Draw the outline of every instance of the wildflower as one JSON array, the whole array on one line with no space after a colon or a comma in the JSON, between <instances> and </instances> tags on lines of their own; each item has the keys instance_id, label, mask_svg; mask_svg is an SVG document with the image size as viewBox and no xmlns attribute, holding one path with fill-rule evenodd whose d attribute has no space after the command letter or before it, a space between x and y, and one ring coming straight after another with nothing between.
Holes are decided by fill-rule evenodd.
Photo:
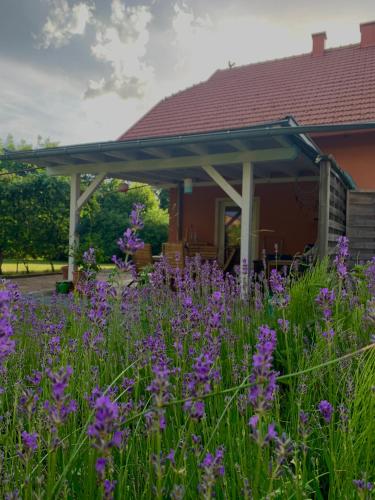
<instances>
[{"instance_id":1,"label":"wildflower","mask_svg":"<svg viewBox=\"0 0 375 500\"><path fill-rule=\"evenodd\" d=\"M326 321L330 319L332 315L332 311L331 309L333 304L335 300L335 294L334 290L330 290L327 288L322 288L316 298L316 302L321 308L322 309L324 318Z\"/></svg>"},{"instance_id":2,"label":"wildflower","mask_svg":"<svg viewBox=\"0 0 375 500\"><path fill-rule=\"evenodd\" d=\"M318 406L318 409L324 419L326 423L330 423L331 419L334 409L332 405L326 400L321 400Z\"/></svg>"},{"instance_id":3,"label":"wildflower","mask_svg":"<svg viewBox=\"0 0 375 500\"><path fill-rule=\"evenodd\" d=\"M269 409L274 398L277 388L276 380L277 372L272 369L273 353L276 347L276 332L268 327L266 324L259 328L258 341L256 348L256 352L253 356L253 361L252 372L250 378L251 387L248 394L249 401L253 407L256 413L262 413Z\"/></svg>"}]
</instances>

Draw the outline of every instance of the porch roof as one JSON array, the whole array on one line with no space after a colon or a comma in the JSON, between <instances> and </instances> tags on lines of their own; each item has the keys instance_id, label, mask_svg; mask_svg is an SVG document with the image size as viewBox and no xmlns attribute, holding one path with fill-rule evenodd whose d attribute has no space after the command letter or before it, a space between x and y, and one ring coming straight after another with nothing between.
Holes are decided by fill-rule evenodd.
<instances>
[{"instance_id":1,"label":"porch roof","mask_svg":"<svg viewBox=\"0 0 375 500\"><path fill-rule=\"evenodd\" d=\"M317 145L304 133L319 128L323 131L331 132L333 127L326 126L300 127L291 117L280 121L261 124L252 127L214 132L132 140L100 142L25 151L7 152L0 157L0 161L15 161L45 167L50 175L70 175L74 173L105 173L107 177L119 178L151 184L157 186L171 187L180 183L185 178L192 178L196 184L212 181L210 177L201 167L207 164L216 167L217 171L230 182L242 179L242 162L251 161L254 166L254 180L269 179L284 179L300 177L315 177L319 175L319 167L318 160L323 157ZM330 158L336 170L350 189L355 187L351 178Z\"/></svg>"}]
</instances>

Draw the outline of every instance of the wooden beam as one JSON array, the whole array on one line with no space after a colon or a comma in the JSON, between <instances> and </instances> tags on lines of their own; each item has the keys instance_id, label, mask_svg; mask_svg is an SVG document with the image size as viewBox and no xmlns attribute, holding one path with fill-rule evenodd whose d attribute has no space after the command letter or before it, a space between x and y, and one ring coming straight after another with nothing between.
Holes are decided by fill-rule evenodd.
<instances>
[{"instance_id":1,"label":"wooden beam","mask_svg":"<svg viewBox=\"0 0 375 500\"><path fill-rule=\"evenodd\" d=\"M206 146L205 146L201 144L184 144L183 147L184 150L191 152L197 155L207 155L209 152Z\"/></svg>"},{"instance_id":2,"label":"wooden beam","mask_svg":"<svg viewBox=\"0 0 375 500\"><path fill-rule=\"evenodd\" d=\"M170 158L171 156L171 154L161 148L153 147L148 147L150 148L146 148L142 149L142 152L154 156L158 158Z\"/></svg>"},{"instance_id":3,"label":"wooden beam","mask_svg":"<svg viewBox=\"0 0 375 500\"><path fill-rule=\"evenodd\" d=\"M326 160L320 161L320 174L319 197L319 210L318 233L318 257L321 259L328 255L328 242L329 224L330 202L330 169L331 171L330 161Z\"/></svg>"},{"instance_id":4,"label":"wooden beam","mask_svg":"<svg viewBox=\"0 0 375 500\"><path fill-rule=\"evenodd\" d=\"M242 200L241 196L227 181L215 168L210 165L203 165L202 168L229 197L240 207L242 207Z\"/></svg>"},{"instance_id":5,"label":"wooden beam","mask_svg":"<svg viewBox=\"0 0 375 500\"><path fill-rule=\"evenodd\" d=\"M96 153L98 152L90 154L78 153L76 153L71 155L71 158L75 159L75 158L91 163L94 161L95 161L95 157L101 159L101 161L106 161L106 158L104 154L102 153Z\"/></svg>"},{"instance_id":6,"label":"wooden beam","mask_svg":"<svg viewBox=\"0 0 375 500\"><path fill-rule=\"evenodd\" d=\"M105 178L107 174L106 173L102 173L97 175L86 189L79 197L77 201L77 210L79 211L82 207L90 198Z\"/></svg>"},{"instance_id":7,"label":"wooden beam","mask_svg":"<svg viewBox=\"0 0 375 500\"><path fill-rule=\"evenodd\" d=\"M80 173L75 173L71 175L70 186L70 212L69 235L69 255L68 280L73 281L73 272L75 268L75 252L79 243L79 236L77 232L77 227L79 219L79 211L77 208L77 201L79 197L80 191Z\"/></svg>"},{"instance_id":8,"label":"wooden beam","mask_svg":"<svg viewBox=\"0 0 375 500\"><path fill-rule=\"evenodd\" d=\"M239 151L248 151L249 149L249 148L243 141L239 140L236 139L229 142L229 144Z\"/></svg>"},{"instance_id":9,"label":"wooden beam","mask_svg":"<svg viewBox=\"0 0 375 500\"><path fill-rule=\"evenodd\" d=\"M99 162L97 163L66 166L47 167L47 173L50 175L65 175L78 172L83 173L98 173L109 170L113 173L118 172L130 172L153 171L193 167L198 167L203 164L212 165L221 165L248 162L261 162L279 160L294 160L297 156L297 150L294 148L273 148L275 149L256 150L241 152L205 155L199 157L195 156L172 158L128 161L106 163Z\"/></svg>"},{"instance_id":10,"label":"wooden beam","mask_svg":"<svg viewBox=\"0 0 375 500\"><path fill-rule=\"evenodd\" d=\"M135 152L133 151L113 151L108 152L103 152L104 155L111 158L115 158L125 160L127 161L132 160L136 160L137 156Z\"/></svg>"}]
</instances>

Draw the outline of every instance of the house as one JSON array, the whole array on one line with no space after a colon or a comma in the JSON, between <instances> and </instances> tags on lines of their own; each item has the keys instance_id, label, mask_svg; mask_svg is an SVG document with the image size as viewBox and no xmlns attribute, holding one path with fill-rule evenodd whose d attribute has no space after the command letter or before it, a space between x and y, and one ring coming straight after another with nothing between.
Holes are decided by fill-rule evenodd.
<instances>
[{"instance_id":1,"label":"house","mask_svg":"<svg viewBox=\"0 0 375 500\"><path fill-rule=\"evenodd\" d=\"M375 252L375 22L360 24L360 42L352 45L326 49L326 33L313 34L311 53L217 71L207 80L161 101L116 141L6 154L1 159L15 159L44 166L51 175L71 175L71 196L70 245L77 241L76 229L80 208L106 176L144 182L170 189L170 242L185 241L217 246L219 261L224 262L233 248L238 247L237 260L257 261L263 248L270 256L277 245L279 254L289 259L309 246L316 246L320 257L332 253L338 236L347 233L352 240L352 250L356 257L366 259ZM85 193L80 194L79 181L81 173L97 174Z\"/></svg>"}]
</instances>

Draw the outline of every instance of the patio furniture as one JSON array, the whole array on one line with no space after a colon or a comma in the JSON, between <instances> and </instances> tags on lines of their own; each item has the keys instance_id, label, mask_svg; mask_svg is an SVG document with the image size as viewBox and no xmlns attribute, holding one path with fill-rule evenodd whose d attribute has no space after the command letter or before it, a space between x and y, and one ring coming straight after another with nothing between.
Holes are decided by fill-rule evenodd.
<instances>
[{"instance_id":1,"label":"patio furniture","mask_svg":"<svg viewBox=\"0 0 375 500\"><path fill-rule=\"evenodd\" d=\"M192 257L199 255L204 260L208 260L210 261L217 260L218 254L218 250L216 246L204 243L199 243L193 242L195 243L187 243L187 256Z\"/></svg>"},{"instance_id":2,"label":"patio furniture","mask_svg":"<svg viewBox=\"0 0 375 500\"><path fill-rule=\"evenodd\" d=\"M137 273L141 271L145 268L153 265L152 251L151 244L145 243L143 247L139 249L134 253L133 258L134 263Z\"/></svg>"},{"instance_id":3,"label":"patio furniture","mask_svg":"<svg viewBox=\"0 0 375 500\"><path fill-rule=\"evenodd\" d=\"M185 246L183 242L176 243L164 243L162 247L163 249L163 254L166 258L170 266L174 268L183 269L185 262Z\"/></svg>"}]
</instances>

